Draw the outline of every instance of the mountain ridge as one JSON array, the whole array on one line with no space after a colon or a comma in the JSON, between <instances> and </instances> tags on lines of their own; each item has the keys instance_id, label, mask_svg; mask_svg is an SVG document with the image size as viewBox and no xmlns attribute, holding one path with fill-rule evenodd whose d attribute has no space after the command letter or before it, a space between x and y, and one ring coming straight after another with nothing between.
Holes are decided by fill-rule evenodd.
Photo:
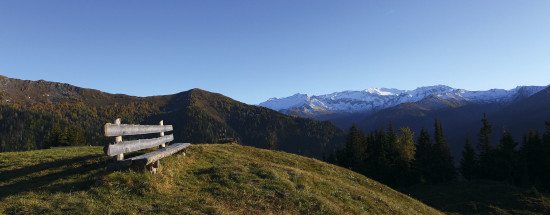
<instances>
[{"instance_id":1,"label":"mountain ridge","mask_svg":"<svg viewBox=\"0 0 550 215\"><path fill-rule=\"evenodd\" d=\"M531 96L543 89L547 86L519 86L510 90L498 89L492 89L484 91L472 91L454 88L443 85L436 85L432 86L419 87L413 90L402 90L390 88L370 88L360 91L353 91L349 90L327 94L310 96L306 94L295 94L292 96L280 98L272 98L258 105L269 108L288 114L313 118L327 114L344 113L373 112L405 103L416 102L420 101L430 96L436 96L445 99L451 99L458 100L470 103L504 103Z\"/></svg>"}]
</instances>

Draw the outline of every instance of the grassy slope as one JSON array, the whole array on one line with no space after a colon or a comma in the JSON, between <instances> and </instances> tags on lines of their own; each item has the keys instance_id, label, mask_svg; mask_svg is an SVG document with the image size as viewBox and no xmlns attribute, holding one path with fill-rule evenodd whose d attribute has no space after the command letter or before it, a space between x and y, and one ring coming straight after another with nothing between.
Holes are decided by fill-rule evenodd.
<instances>
[{"instance_id":1,"label":"grassy slope","mask_svg":"<svg viewBox=\"0 0 550 215\"><path fill-rule=\"evenodd\" d=\"M195 145L189 148L187 156L177 155L163 159L160 171L157 175L134 172L124 172L106 173L104 169L106 160L100 147L63 148L23 152L0 153L0 213L45 213L110 214L119 212L126 214L158 213L225 214L267 214L359 214L367 213L380 214L438 214L439 212L413 199L365 177L345 169L316 160L286 153L228 144L229 145Z\"/></svg>"},{"instance_id":2,"label":"grassy slope","mask_svg":"<svg viewBox=\"0 0 550 215\"><path fill-rule=\"evenodd\" d=\"M474 181L472 182L456 182L432 186L425 186L421 185L407 189L404 193L409 193L413 196L438 209L451 214L457 213L458 214L550 214L550 198L540 193L534 189L524 189L511 186L499 182L485 181Z\"/></svg>"}]
</instances>

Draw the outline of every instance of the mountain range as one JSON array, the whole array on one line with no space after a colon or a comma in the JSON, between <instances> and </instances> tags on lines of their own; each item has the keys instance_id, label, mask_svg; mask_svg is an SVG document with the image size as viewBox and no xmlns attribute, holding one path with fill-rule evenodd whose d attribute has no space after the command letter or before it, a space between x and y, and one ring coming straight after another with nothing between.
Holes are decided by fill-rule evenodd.
<instances>
[{"instance_id":1,"label":"mountain range","mask_svg":"<svg viewBox=\"0 0 550 215\"><path fill-rule=\"evenodd\" d=\"M330 121L343 129L348 129L353 123L365 131L387 128L390 123L395 127L409 127L417 133L423 128L432 132L434 120L438 118L443 124L445 133L455 159L459 159L465 139L469 139L475 144L477 140L477 134L481 125L480 119L486 114L493 126L492 144L496 144L505 130L513 134L517 142L521 143L523 135L530 130L543 130L545 121L550 121L550 87L544 86L521 86L510 90L496 89L485 91L471 91L440 85L427 87L421 87L411 91L385 88L373 88L362 91L346 91L317 96L309 96L302 94L298 94L285 98L269 100L260 104L260 106L268 107L286 114Z\"/></svg>"},{"instance_id":2,"label":"mountain range","mask_svg":"<svg viewBox=\"0 0 550 215\"><path fill-rule=\"evenodd\" d=\"M258 105L285 113L293 115L316 118L323 115L365 112L373 112L405 103L419 102L430 103L429 100L446 100L455 103L473 103L477 104L498 103L506 103L511 102L528 97L545 88L544 86L519 86L511 90L497 89L493 89L485 91L470 91L462 89L457 89L442 85L420 87L413 90L402 90L390 88L371 88L361 91L345 91L322 95L317 95L309 96L305 94L297 94L283 98L272 98L267 101L261 103Z\"/></svg>"},{"instance_id":3,"label":"mountain range","mask_svg":"<svg viewBox=\"0 0 550 215\"><path fill-rule=\"evenodd\" d=\"M103 136L103 124L111 122L120 117L125 124L158 124L161 119L164 123L173 125L175 142L214 143L230 139L237 140L242 144L261 148L274 149L319 158L332 151L342 142L343 132L331 123L285 115L267 108L244 104L222 95L198 89L194 89L171 95L140 97L118 94L112 94L62 83L51 82L42 80L38 81L21 80L0 76L0 151L16 151L46 148L60 144L69 145L102 145L114 141Z\"/></svg>"}]
</instances>

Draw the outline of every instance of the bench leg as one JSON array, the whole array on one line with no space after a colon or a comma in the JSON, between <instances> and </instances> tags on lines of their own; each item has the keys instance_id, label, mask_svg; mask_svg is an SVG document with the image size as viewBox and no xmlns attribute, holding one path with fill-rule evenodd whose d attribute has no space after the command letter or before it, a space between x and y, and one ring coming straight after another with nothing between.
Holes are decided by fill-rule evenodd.
<instances>
[{"instance_id":1,"label":"bench leg","mask_svg":"<svg viewBox=\"0 0 550 215\"><path fill-rule=\"evenodd\" d=\"M155 168L160 168L160 160L158 160L153 164Z\"/></svg>"},{"instance_id":2,"label":"bench leg","mask_svg":"<svg viewBox=\"0 0 550 215\"><path fill-rule=\"evenodd\" d=\"M157 161L147 166L146 169L153 174L155 174L156 173L158 168L160 168L160 160Z\"/></svg>"}]
</instances>

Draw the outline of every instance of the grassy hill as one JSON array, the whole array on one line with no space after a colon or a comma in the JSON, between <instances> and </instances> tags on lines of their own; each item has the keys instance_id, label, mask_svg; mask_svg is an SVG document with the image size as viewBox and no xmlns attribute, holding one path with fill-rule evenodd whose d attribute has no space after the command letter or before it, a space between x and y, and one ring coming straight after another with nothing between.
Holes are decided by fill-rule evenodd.
<instances>
[{"instance_id":1,"label":"grassy hill","mask_svg":"<svg viewBox=\"0 0 550 215\"><path fill-rule=\"evenodd\" d=\"M0 153L0 213L13 214L29 213L52 214L146 214L150 213L171 214L332 214L440 214L437 210L368 178L348 170L313 159L287 153L260 149L232 144L206 144L192 146L188 149L187 156L177 155L163 159L159 173L155 175L137 172L104 172L107 158L103 156L101 147L75 147L19 152Z\"/></svg>"}]
</instances>

